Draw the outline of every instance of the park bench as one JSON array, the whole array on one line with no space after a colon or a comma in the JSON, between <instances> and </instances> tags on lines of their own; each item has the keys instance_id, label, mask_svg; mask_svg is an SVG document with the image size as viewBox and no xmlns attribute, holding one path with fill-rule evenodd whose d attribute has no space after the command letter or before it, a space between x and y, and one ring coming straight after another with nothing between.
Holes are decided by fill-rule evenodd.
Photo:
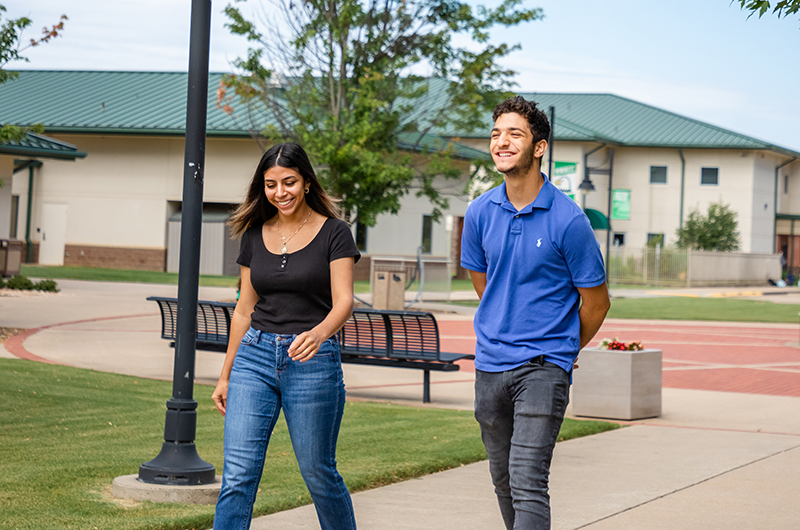
<instances>
[{"instance_id":1,"label":"park bench","mask_svg":"<svg viewBox=\"0 0 800 530\"><path fill-rule=\"evenodd\" d=\"M230 324L236 304L222 302L199 300L197 310L197 329L196 348L209 351L225 352L227 349ZM174 348L176 336L177 314L177 298L157 297L147 297L147 301L155 301L158 305L161 312L161 319L162 327L161 338L173 341L169 345Z\"/></svg>"},{"instance_id":2,"label":"park bench","mask_svg":"<svg viewBox=\"0 0 800 530\"><path fill-rule=\"evenodd\" d=\"M457 360L474 359L474 355L441 352L438 326L434 316L428 312L380 310L356 308L339 333L341 357L343 363L369 365L423 370L423 403L430 403L430 371L460 371ZM197 349L226 352L231 319L236 304L222 302L198 301L197 318ZM162 338L173 341L169 345L173 347L176 336L177 298L150 297L146 300L158 302L162 317Z\"/></svg>"},{"instance_id":3,"label":"park bench","mask_svg":"<svg viewBox=\"0 0 800 530\"><path fill-rule=\"evenodd\" d=\"M458 371L461 367L455 362L464 359L474 359L474 355L444 352L440 351L440 340L437 322L430 312L381 310L356 308L340 332L340 346L342 362L349 363L415 369L423 369L423 403L430 403L430 371Z\"/></svg>"}]
</instances>

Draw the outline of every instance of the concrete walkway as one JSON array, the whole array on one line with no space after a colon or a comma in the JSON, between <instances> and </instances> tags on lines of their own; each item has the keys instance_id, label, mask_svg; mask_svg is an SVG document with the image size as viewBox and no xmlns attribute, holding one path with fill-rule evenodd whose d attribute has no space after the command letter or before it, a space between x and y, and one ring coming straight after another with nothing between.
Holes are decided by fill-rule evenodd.
<instances>
[{"instance_id":1,"label":"concrete walkway","mask_svg":"<svg viewBox=\"0 0 800 530\"><path fill-rule=\"evenodd\" d=\"M664 388L662 417L633 423L628 428L557 444L552 468L551 489L554 529L710 529L798 529L800 517L800 397ZM159 336L160 319L156 305L144 299L150 295L176 296L176 286L63 281L61 294L23 297L0 297L0 326L30 329L26 335L8 340L0 356L29 358L87 368L171 380L173 352ZM421 529L503 529L485 462L353 495L359 527L364 530ZM421 373L355 365L344 365L349 399L389 401L421 407ZM473 372L432 373L432 407L472 409ZM306 529L318 527L312 505L256 519L253 529ZM213 384L218 376L222 355L198 351L196 373L198 382ZM226 300L234 298L234 289L201 288L200 299ZM449 313L436 313L439 321L471 319L471 311L445 306ZM198 402L210 398L195 392ZM428 308L443 309L435 304L425 303ZM758 290L739 288L743 293Z\"/></svg>"}]
</instances>

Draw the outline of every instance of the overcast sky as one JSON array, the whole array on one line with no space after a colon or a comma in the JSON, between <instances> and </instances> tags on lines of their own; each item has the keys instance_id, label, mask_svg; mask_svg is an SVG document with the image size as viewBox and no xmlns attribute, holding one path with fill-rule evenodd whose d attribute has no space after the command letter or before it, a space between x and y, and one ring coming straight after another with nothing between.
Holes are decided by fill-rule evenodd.
<instances>
[{"instance_id":1,"label":"overcast sky","mask_svg":"<svg viewBox=\"0 0 800 530\"><path fill-rule=\"evenodd\" d=\"M546 18L512 30L497 31L492 41L522 44L522 49L511 56L505 65L517 71L518 90L527 92L613 93L795 150L800 148L800 16L779 20L773 15L750 18L729 0L526 0L526 4L543 7ZM31 62L12 64L15 69L187 71L191 0L0 0L7 7L7 17L29 16L35 23L25 36L35 37L42 26L56 23L61 13L70 17L62 38L24 53ZM247 42L225 30L224 2L213 2L210 69L219 72L231 71L231 61L246 54ZM242 8L245 12L269 1L249 0ZM499 1L487 0L479 3L496 6Z\"/></svg>"}]
</instances>

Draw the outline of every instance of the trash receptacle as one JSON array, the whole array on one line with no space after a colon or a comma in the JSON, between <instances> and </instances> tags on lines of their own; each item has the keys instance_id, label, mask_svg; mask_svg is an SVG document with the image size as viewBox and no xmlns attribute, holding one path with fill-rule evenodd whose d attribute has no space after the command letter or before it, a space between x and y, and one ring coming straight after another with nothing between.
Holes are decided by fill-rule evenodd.
<instances>
[{"instance_id":1,"label":"trash receptacle","mask_svg":"<svg viewBox=\"0 0 800 530\"><path fill-rule=\"evenodd\" d=\"M3 277L10 277L19 275L22 261L22 257L23 245L22 241L16 240L0 240L0 275Z\"/></svg>"},{"instance_id":2,"label":"trash receptacle","mask_svg":"<svg viewBox=\"0 0 800 530\"><path fill-rule=\"evenodd\" d=\"M372 307L375 309L404 310L404 298L406 274L404 270L382 270L374 272L373 285L373 302Z\"/></svg>"}]
</instances>

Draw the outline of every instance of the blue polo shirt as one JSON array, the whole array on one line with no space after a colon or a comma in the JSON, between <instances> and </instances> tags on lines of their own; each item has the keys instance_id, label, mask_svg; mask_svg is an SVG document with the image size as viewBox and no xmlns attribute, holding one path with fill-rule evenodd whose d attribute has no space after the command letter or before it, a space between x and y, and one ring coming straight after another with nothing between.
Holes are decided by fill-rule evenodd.
<instances>
[{"instance_id":1,"label":"blue polo shirt","mask_svg":"<svg viewBox=\"0 0 800 530\"><path fill-rule=\"evenodd\" d=\"M599 245L587 217L574 202L545 178L545 183L533 203L518 211L508 200L505 183L483 194L470 204L465 215L462 237L461 266L487 275L487 284L474 320L474 326L477 338L475 367L481 371L498 372L514 369L539 356L569 372L579 351L580 332L579 311L580 299L577 287L595 287L605 282L605 268Z\"/></svg>"}]
</instances>

